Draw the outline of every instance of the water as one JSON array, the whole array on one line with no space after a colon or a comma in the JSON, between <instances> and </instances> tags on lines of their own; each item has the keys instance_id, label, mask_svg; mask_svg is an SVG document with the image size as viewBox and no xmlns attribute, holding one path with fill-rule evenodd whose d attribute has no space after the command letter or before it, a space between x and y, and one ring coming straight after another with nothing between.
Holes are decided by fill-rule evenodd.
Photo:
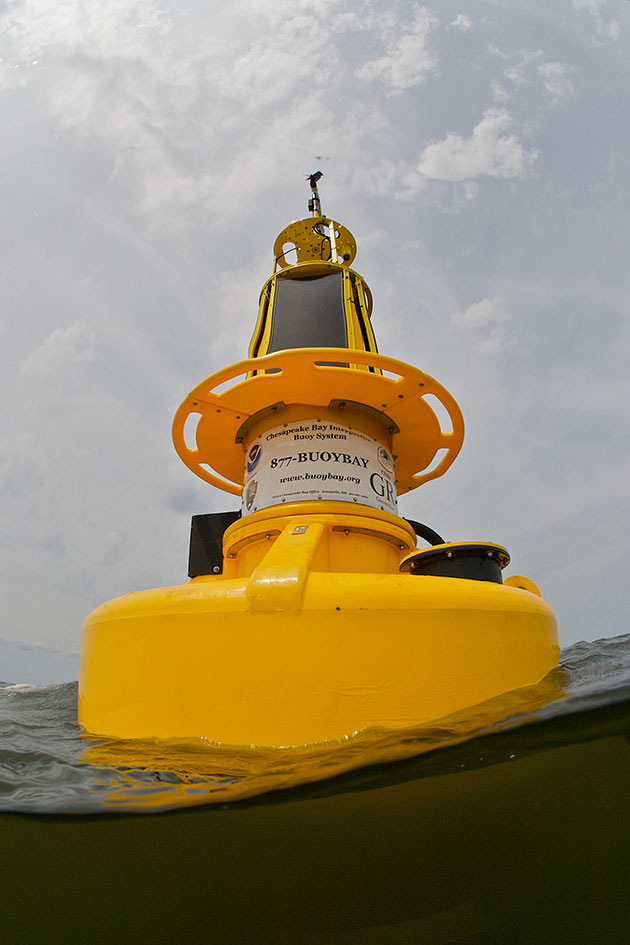
<instances>
[{"instance_id":1,"label":"water","mask_svg":"<svg viewBox=\"0 0 630 945\"><path fill-rule=\"evenodd\" d=\"M108 943L112 941L216 945L495 945L527 943L626 943L630 916L630 635L573 646L564 652L560 667L539 685L514 692L446 720L394 736L375 732L345 742L294 751L231 750L207 743L126 742L86 738L76 724L76 684L39 688L6 685L0 688L0 926L19 942Z\"/></svg>"},{"instance_id":2,"label":"water","mask_svg":"<svg viewBox=\"0 0 630 945\"><path fill-rule=\"evenodd\" d=\"M0 811L43 814L96 814L128 812L156 812L204 804L224 804L283 789L344 776L343 787L365 780L367 767L370 779L387 781L398 776L391 763L416 758L415 777L485 764L533 750L550 738L574 738L571 717L579 713L584 731L596 709L618 706L621 716L630 702L630 635L589 643L579 643L564 651L559 667L538 685L518 690L431 725L393 735L371 731L343 741L296 749L230 749L207 741L110 740L89 738L82 732L76 718L77 683L43 687L0 684ZM466 747L456 755L442 750L466 742ZM491 738L480 753L478 740ZM338 790L338 780L322 790ZM389 762L387 769L374 770L374 766ZM535 734L523 730L536 722Z\"/></svg>"}]
</instances>

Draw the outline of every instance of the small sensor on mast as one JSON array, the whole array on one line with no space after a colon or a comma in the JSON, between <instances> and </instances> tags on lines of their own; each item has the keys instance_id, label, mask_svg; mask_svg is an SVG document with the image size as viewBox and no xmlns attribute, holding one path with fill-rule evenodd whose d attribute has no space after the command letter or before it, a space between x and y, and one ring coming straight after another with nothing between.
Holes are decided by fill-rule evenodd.
<instances>
[{"instance_id":1,"label":"small sensor on mast","mask_svg":"<svg viewBox=\"0 0 630 945\"><path fill-rule=\"evenodd\" d=\"M307 176L306 180L308 180L311 188L312 196L308 203L308 210L314 217L318 217L322 216L320 198L318 192L317 184L323 175L323 172L318 171Z\"/></svg>"}]
</instances>

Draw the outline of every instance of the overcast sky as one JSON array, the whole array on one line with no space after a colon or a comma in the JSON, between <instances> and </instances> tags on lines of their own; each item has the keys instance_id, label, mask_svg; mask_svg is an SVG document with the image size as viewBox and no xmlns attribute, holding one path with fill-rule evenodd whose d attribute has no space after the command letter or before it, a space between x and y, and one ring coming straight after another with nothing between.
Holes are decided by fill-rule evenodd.
<instances>
[{"instance_id":1,"label":"overcast sky","mask_svg":"<svg viewBox=\"0 0 630 945\"><path fill-rule=\"evenodd\" d=\"M306 214L306 173L323 170L320 190L324 212L347 225L359 241L355 266L375 294L373 323L381 352L411 362L440 380L458 400L467 423L465 444L451 471L401 500L400 512L426 522L450 539L492 539L509 547L513 572L533 577L558 615L562 644L627 633L629 358L630 3L625 0L387 0L139 0L0 0L2 271L1 597L0 679L41 683L76 678L81 625L92 607L123 592L186 580L189 519L195 513L235 507L234 498L202 484L177 459L169 434L174 411L189 389L210 373L246 355L261 285L271 272L273 240L285 224Z\"/></svg>"}]
</instances>

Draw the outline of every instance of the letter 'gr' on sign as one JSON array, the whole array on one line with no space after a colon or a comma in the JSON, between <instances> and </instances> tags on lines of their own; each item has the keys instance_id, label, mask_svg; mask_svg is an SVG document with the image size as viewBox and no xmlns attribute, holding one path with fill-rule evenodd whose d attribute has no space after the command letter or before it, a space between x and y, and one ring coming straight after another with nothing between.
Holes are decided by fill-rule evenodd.
<instances>
[{"instance_id":1,"label":"letter 'gr' on sign","mask_svg":"<svg viewBox=\"0 0 630 945\"><path fill-rule=\"evenodd\" d=\"M314 419L288 423L265 431L247 445L242 505L242 516L273 505L316 500L341 501L373 507L397 514L394 463L390 452L383 444L367 435L344 426L324 420Z\"/></svg>"}]
</instances>

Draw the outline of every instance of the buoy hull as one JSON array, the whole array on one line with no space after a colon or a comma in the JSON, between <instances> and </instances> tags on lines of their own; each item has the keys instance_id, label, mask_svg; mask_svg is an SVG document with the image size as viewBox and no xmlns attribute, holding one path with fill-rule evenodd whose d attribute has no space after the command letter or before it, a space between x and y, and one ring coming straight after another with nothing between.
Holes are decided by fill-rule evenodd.
<instances>
[{"instance_id":1,"label":"buoy hull","mask_svg":"<svg viewBox=\"0 0 630 945\"><path fill-rule=\"evenodd\" d=\"M79 693L79 720L90 733L126 738L202 738L233 745L287 746L340 739L366 729L400 730L443 717L507 691L537 682L558 663L559 651L555 617L545 601L527 590L483 581L408 574L331 573L312 571L298 596L292 586L254 593L250 581L222 576L196 578L184 585L129 594L98 607L88 618L84 628Z\"/></svg>"}]
</instances>

